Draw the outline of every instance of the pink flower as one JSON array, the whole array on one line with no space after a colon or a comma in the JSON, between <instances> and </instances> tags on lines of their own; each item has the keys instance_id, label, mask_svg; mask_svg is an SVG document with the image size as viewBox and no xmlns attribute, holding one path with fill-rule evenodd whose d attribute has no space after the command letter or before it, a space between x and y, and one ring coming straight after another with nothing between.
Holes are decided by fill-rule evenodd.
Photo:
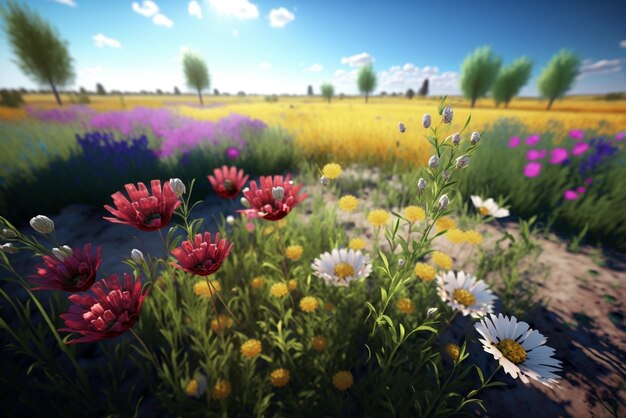
<instances>
[{"instance_id":1,"label":"pink flower","mask_svg":"<svg viewBox=\"0 0 626 418\"><path fill-rule=\"evenodd\" d=\"M232 249L233 243L229 242L225 239L220 239L219 233L216 234L214 243L211 239L211 233L205 231L204 235L200 233L196 234L193 242L187 240L182 243L180 247L175 248L171 253L177 258L178 264L172 263L175 267L200 276L207 276L215 273L220 267Z\"/></svg>"},{"instance_id":2,"label":"pink flower","mask_svg":"<svg viewBox=\"0 0 626 418\"><path fill-rule=\"evenodd\" d=\"M254 229L254 224L252 222L248 222L246 225L246 230L247 228L248 232L252 232Z\"/></svg>"},{"instance_id":3,"label":"pink flower","mask_svg":"<svg viewBox=\"0 0 626 418\"><path fill-rule=\"evenodd\" d=\"M526 145L532 146L534 145L540 141L540 136L538 135L531 135L525 140Z\"/></svg>"},{"instance_id":4,"label":"pink flower","mask_svg":"<svg viewBox=\"0 0 626 418\"><path fill-rule=\"evenodd\" d=\"M530 162L525 166L524 170L524 174L525 176L530 178L538 176L540 172L542 167L541 163L534 162Z\"/></svg>"},{"instance_id":5,"label":"pink flower","mask_svg":"<svg viewBox=\"0 0 626 418\"><path fill-rule=\"evenodd\" d=\"M552 164L559 164L566 160L568 156L568 153L567 149L563 148L556 148L552 150L551 154L551 158L549 162Z\"/></svg>"},{"instance_id":6,"label":"pink flower","mask_svg":"<svg viewBox=\"0 0 626 418\"><path fill-rule=\"evenodd\" d=\"M572 152L572 154L576 156L581 155L587 151L589 147L589 144L585 142L579 142L574 145Z\"/></svg>"},{"instance_id":7,"label":"pink flower","mask_svg":"<svg viewBox=\"0 0 626 418\"><path fill-rule=\"evenodd\" d=\"M267 220L273 221L277 221L286 217L291 210L309 195L305 194L299 195L302 184L295 187L288 174L285 179L280 175L275 176L261 176L258 187L256 181L252 181L249 189L243 191L245 197L253 208L238 211L247 214L248 218L260 217ZM274 196L274 192L278 189L282 189L279 197Z\"/></svg>"},{"instance_id":8,"label":"pink flower","mask_svg":"<svg viewBox=\"0 0 626 418\"><path fill-rule=\"evenodd\" d=\"M40 286L31 290L59 290L71 292L80 292L88 290L95 282L97 271L102 261L101 256L101 248L98 247L95 254L92 253L92 248L90 242L84 246L83 250L78 249L74 249L71 256L61 261L54 257L47 256L43 256L44 265L37 265L37 274L30 277L32 283Z\"/></svg>"},{"instance_id":9,"label":"pink flower","mask_svg":"<svg viewBox=\"0 0 626 418\"><path fill-rule=\"evenodd\" d=\"M216 168L214 171L214 176L209 175L207 176L214 190L221 198L232 199L240 193L249 177L249 175L244 175L244 171L235 167L228 167L225 165L220 168Z\"/></svg>"},{"instance_id":10,"label":"pink flower","mask_svg":"<svg viewBox=\"0 0 626 418\"><path fill-rule=\"evenodd\" d=\"M582 194L585 193L586 189L585 187L581 186L577 188L576 191L578 194Z\"/></svg>"},{"instance_id":11,"label":"pink flower","mask_svg":"<svg viewBox=\"0 0 626 418\"><path fill-rule=\"evenodd\" d=\"M590 178L586 178L588 179L585 179L584 183L588 185L592 183L592 179Z\"/></svg>"},{"instance_id":12,"label":"pink flower","mask_svg":"<svg viewBox=\"0 0 626 418\"><path fill-rule=\"evenodd\" d=\"M526 156L527 160L531 161L545 158L547 154L547 152L544 148L543 150L530 150L528 151Z\"/></svg>"},{"instance_id":13,"label":"pink flower","mask_svg":"<svg viewBox=\"0 0 626 418\"><path fill-rule=\"evenodd\" d=\"M616 141L620 141L624 139L626 136L626 132L622 131L623 132L620 132L615 135L615 139Z\"/></svg>"},{"instance_id":14,"label":"pink flower","mask_svg":"<svg viewBox=\"0 0 626 418\"><path fill-rule=\"evenodd\" d=\"M520 138L518 137L511 137L508 143L508 147L510 148L514 148L517 147L520 143Z\"/></svg>"},{"instance_id":15,"label":"pink flower","mask_svg":"<svg viewBox=\"0 0 626 418\"><path fill-rule=\"evenodd\" d=\"M584 131L580 130L572 130L569 132L569 136L575 140L583 140L585 135Z\"/></svg>"},{"instance_id":16,"label":"pink flower","mask_svg":"<svg viewBox=\"0 0 626 418\"><path fill-rule=\"evenodd\" d=\"M576 191L567 189L564 193L564 198L567 200L574 200L578 198L578 194Z\"/></svg>"}]
</instances>

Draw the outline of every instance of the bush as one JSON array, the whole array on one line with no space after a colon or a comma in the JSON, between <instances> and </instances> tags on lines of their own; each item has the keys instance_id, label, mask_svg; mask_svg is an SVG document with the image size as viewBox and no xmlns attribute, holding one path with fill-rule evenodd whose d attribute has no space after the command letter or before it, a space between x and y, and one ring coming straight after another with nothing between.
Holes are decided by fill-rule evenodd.
<instances>
[{"instance_id":1,"label":"bush","mask_svg":"<svg viewBox=\"0 0 626 418\"><path fill-rule=\"evenodd\" d=\"M2 89L0 92L0 105L3 106L13 108L19 108L24 104L22 95L20 91L16 90L10 90Z\"/></svg>"}]
</instances>

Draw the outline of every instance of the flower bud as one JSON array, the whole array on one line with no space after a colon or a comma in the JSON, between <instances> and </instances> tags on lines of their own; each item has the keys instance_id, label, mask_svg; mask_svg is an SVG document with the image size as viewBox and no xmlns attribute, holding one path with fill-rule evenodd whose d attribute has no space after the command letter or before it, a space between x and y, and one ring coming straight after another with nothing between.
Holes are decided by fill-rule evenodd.
<instances>
[{"instance_id":1,"label":"flower bud","mask_svg":"<svg viewBox=\"0 0 626 418\"><path fill-rule=\"evenodd\" d=\"M6 243L0 246L0 252L3 252L8 254L12 254L17 253L18 249L14 247L12 243Z\"/></svg>"},{"instance_id":2,"label":"flower bud","mask_svg":"<svg viewBox=\"0 0 626 418\"><path fill-rule=\"evenodd\" d=\"M327 177L323 176L320 179L320 183L324 186L328 186L330 184L330 180Z\"/></svg>"},{"instance_id":3,"label":"flower bud","mask_svg":"<svg viewBox=\"0 0 626 418\"><path fill-rule=\"evenodd\" d=\"M182 197L182 196L186 191L186 187L182 181L178 178L173 178L168 181L172 190L178 197Z\"/></svg>"},{"instance_id":4,"label":"flower bud","mask_svg":"<svg viewBox=\"0 0 626 418\"><path fill-rule=\"evenodd\" d=\"M65 245L60 248L56 247L52 249L52 252L56 258L62 261L72 256L73 252L73 251L69 246Z\"/></svg>"},{"instance_id":5,"label":"flower bud","mask_svg":"<svg viewBox=\"0 0 626 418\"><path fill-rule=\"evenodd\" d=\"M231 215L230 215L226 217L226 221L229 225L233 225L235 222L235 218Z\"/></svg>"},{"instance_id":6,"label":"flower bud","mask_svg":"<svg viewBox=\"0 0 626 418\"><path fill-rule=\"evenodd\" d=\"M283 199L284 197L284 191L283 187L277 186L279 187L272 187L272 195L274 199L278 201Z\"/></svg>"},{"instance_id":7,"label":"flower bud","mask_svg":"<svg viewBox=\"0 0 626 418\"><path fill-rule=\"evenodd\" d=\"M443 181L448 181L450 177L450 174L448 170L444 170L443 174L442 172L442 178L445 180Z\"/></svg>"},{"instance_id":8,"label":"flower bud","mask_svg":"<svg viewBox=\"0 0 626 418\"><path fill-rule=\"evenodd\" d=\"M477 132L473 132L471 136L471 140L470 141L472 145L476 145L481 139L480 134Z\"/></svg>"},{"instance_id":9,"label":"flower bud","mask_svg":"<svg viewBox=\"0 0 626 418\"><path fill-rule=\"evenodd\" d=\"M422 121L423 127L427 129L428 129L431 125L432 120L430 115L428 114L424 114Z\"/></svg>"},{"instance_id":10,"label":"flower bud","mask_svg":"<svg viewBox=\"0 0 626 418\"><path fill-rule=\"evenodd\" d=\"M2 230L2 236L9 239L12 238L16 238L17 236L16 232L10 229L4 228Z\"/></svg>"},{"instance_id":11,"label":"flower bud","mask_svg":"<svg viewBox=\"0 0 626 418\"><path fill-rule=\"evenodd\" d=\"M442 112L442 118L444 123L451 123L454 114L453 110L451 106L445 106Z\"/></svg>"},{"instance_id":12,"label":"flower bud","mask_svg":"<svg viewBox=\"0 0 626 418\"><path fill-rule=\"evenodd\" d=\"M435 169L433 168L437 168L439 166L440 160L438 156L437 155L433 155L429 160L428 163L429 167Z\"/></svg>"},{"instance_id":13,"label":"flower bud","mask_svg":"<svg viewBox=\"0 0 626 418\"><path fill-rule=\"evenodd\" d=\"M140 263L144 260L144 256L142 252L141 251L137 249L133 249L131 252L131 256L134 261L138 263Z\"/></svg>"},{"instance_id":14,"label":"flower bud","mask_svg":"<svg viewBox=\"0 0 626 418\"><path fill-rule=\"evenodd\" d=\"M437 314L438 310L438 308L434 307L433 308L429 308L427 311L427 318L432 318Z\"/></svg>"},{"instance_id":15,"label":"flower bud","mask_svg":"<svg viewBox=\"0 0 626 418\"><path fill-rule=\"evenodd\" d=\"M243 196L240 200L240 203L246 208L251 208L251 205L248 200L244 197Z\"/></svg>"},{"instance_id":16,"label":"flower bud","mask_svg":"<svg viewBox=\"0 0 626 418\"><path fill-rule=\"evenodd\" d=\"M456 159L456 167L457 169L461 169L468 166L470 161L469 156L465 155L461 156Z\"/></svg>"},{"instance_id":17,"label":"flower bud","mask_svg":"<svg viewBox=\"0 0 626 418\"><path fill-rule=\"evenodd\" d=\"M424 191L427 185L427 183L424 178L420 178L418 181L418 188L420 192Z\"/></svg>"},{"instance_id":18,"label":"flower bud","mask_svg":"<svg viewBox=\"0 0 626 418\"><path fill-rule=\"evenodd\" d=\"M406 261L402 258L398 260L398 266L399 268L403 268L406 263Z\"/></svg>"},{"instance_id":19,"label":"flower bud","mask_svg":"<svg viewBox=\"0 0 626 418\"><path fill-rule=\"evenodd\" d=\"M405 126L401 121L398 126L399 128L400 133L404 133L406 131L406 127Z\"/></svg>"},{"instance_id":20,"label":"flower bud","mask_svg":"<svg viewBox=\"0 0 626 418\"><path fill-rule=\"evenodd\" d=\"M54 231L55 226L53 221L49 218L43 215L39 215L34 217L30 220L30 224L33 229L38 232L42 234L48 234Z\"/></svg>"},{"instance_id":21,"label":"flower bud","mask_svg":"<svg viewBox=\"0 0 626 418\"><path fill-rule=\"evenodd\" d=\"M452 137L452 142L454 145L458 145L460 143L461 139L461 137L459 133L455 133Z\"/></svg>"},{"instance_id":22,"label":"flower bud","mask_svg":"<svg viewBox=\"0 0 626 418\"><path fill-rule=\"evenodd\" d=\"M442 211L446 209L449 203L449 199L447 195L448 194L445 194L441 196L438 203L438 209Z\"/></svg>"}]
</instances>

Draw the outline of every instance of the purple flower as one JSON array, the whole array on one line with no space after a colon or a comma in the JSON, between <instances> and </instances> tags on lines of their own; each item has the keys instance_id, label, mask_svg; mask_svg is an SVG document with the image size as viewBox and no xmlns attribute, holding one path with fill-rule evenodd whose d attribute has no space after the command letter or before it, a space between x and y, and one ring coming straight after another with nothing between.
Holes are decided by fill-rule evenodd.
<instances>
[{"instance_id":1,"label":"purple flower","mask_svg":"<svg viewBox=\"0 0 626 418\"><path fill-rule=\"evenodd\" d=\"M531 135L525 140L526 145L532 146L536 144L540 141L540 136L538 135Z\"/></svg>"},{"instance_id":2,"label":"purple flower","mask_svg":"<svg viewBox=\"0 0 626 418\"><path fill-rule=\"evenodd\" d=\"M588 185L592 183L592 179L590 178L586 178L588 179L585 179L584 183Z\"/></svg>"},{"instance_id":3,"label":"purple flower","mask_svg":"<svg viewBox=\"0 0 626 418\"><path fill-rule=\"evenodd\" d=\"M525 166L524 171L524 175L529 178L536 177L538 176L540 172L542 167L541 163L534 162L530 162Z\"/></svg>"},{"instance_id":4,"label":"purple flower","mask_svg":"<svg viewBox=\"0 0 626 418\"><path fill-rule=\"evenodd\" d=\"M578 194L576 191L568 189L564 191L564 198L567 200L574 200L578 198Z\"/></svg>"},{"instance_id":5,"label":"purple flower","mask_svg":"<svg viewBox=\"0 0 626 418\"><path fill-rule=\"evenodd\" d=\"M549 162L552 164L559 164L566 160L568 156L568 153L567 149L563 148L556 148L552 150L551 154L551 158Z\"/></svg>"},{"instance_id":6,"label":"purple flower","mask_svg":"<svg viewBox=\"0 0 626 418\"><path fill-rule=\"evenodd\" d=\"M582 186L581 186L577 188L576 187L576 192L579 194L583 194L586 190L586 188Z\"/></svg>"},{"instance_id":7,"label":"purple flower","mask_svg":"<svg viewBox=\"0 0 626 418\"><path fill-rule=\"evenodd\" d=\"M513 148L517 147L520 143L520 138L518 137L512 137L509 139L508 146L509 148Z\"/></svg>"},{"instance_id":8,"label":"purple flower","mask_svg":"<svg viewBox=\"0 0 626 418\"><path fill-rule=\"evenodd\" d=\"M239 149L235 147L228 147L226 150L226 154L229 159L233 160L239 157L240 153Z\"/></svg>"},{"instance_id":9,"label":"purple flower","mask_svg":"<svg viewBox=\"0 0 626 418\"><path fill-rule=\"evenodd\" d=\"M583 140L585 135L584 131L580 130L572 130L569 132L569 136L575 140Z\"/></svg>"},{"instance_id":10,"label":"purple flower","mask_svg":"<svg viewBox=\"0 0 626 418\"><path fill-rule=\"evenodd\" d=\"M547 154L547 150L543 149L544 150L529 150L526 155L527 160L531 161L545 158Z\"/></svg>"},{"instance_id":11,"label":"purple flower","mask_svg":"<svg viewBox=\"0 0 626 418\"><path fill-rule=\"evenodd\" d=\"M572 154L576 156L581 155L586 152L589 148L589 144L585 142L579 142L574 145L572 152Z\"/></svg>"},{"instance_id":12,"label":"purple flower","mask_svg":"<svg viewBox=\"0 0 626 418\"><path fill-rule=\"evenodd\" d=\"M619 141L623 140L626 136L626 132L623 131L618 133L615 136L615 141Z\"/></svg>"}]
</instances>

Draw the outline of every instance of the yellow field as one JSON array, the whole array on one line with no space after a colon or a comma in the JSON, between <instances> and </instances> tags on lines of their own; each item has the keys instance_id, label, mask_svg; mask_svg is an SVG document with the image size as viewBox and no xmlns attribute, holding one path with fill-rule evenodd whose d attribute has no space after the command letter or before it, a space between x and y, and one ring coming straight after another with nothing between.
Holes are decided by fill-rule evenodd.
<instances>
[{"instance_id":1,"label":"yellow field","mask_svg":"<svg viewBox=\"0 0 626 418\"><path fill-rule=\"evenodd\" d=\"M231 113L238 113L262 120L270 126L280 126L292 133L304 151L316 154L326 152L343 156L349 161L389 154L403 161L423 163L427 155L428 144L423 140L424 130L421 126L422 115L427 112L434 116L438 103L438 98L417 98L410 100L403 97L374 97L365 105L363 97L335 98L329 105L320 97L280 97L277 103L267 103L262 96L235 97L231 96L205 96L205 109L194 107L198 102L196 96L125 96L123 101L117 96L91 96L91 107L99 111L129 109L137 106L150 107L168 106L186 116L198 119L217 120ZM455 117L450 134L460 129L468 116L472 114L472 122L467 130L488 130L493 123L502 118L517 118L529 127L532 133L555 132L555 141L559 142L572 129L594 129L600 134L613 134L626 128L626 101L609 101L597 100L593 97L573 97L555 102L551 111L545 111L546 101L522 98L513 100L508 109L496 108L492 99L480 99L472 110L467 100L459 97L450 97L447 102L454 107ZM25 100L27 105L37 108L56 108L52 95L26 95ZM0 108L0 119L13 119L25 117L25 111ZM407 132L400 135L397 126L401 120L407 127ZM209 107L218 104L222 106Z\"/></svg>"}]
</instances>

